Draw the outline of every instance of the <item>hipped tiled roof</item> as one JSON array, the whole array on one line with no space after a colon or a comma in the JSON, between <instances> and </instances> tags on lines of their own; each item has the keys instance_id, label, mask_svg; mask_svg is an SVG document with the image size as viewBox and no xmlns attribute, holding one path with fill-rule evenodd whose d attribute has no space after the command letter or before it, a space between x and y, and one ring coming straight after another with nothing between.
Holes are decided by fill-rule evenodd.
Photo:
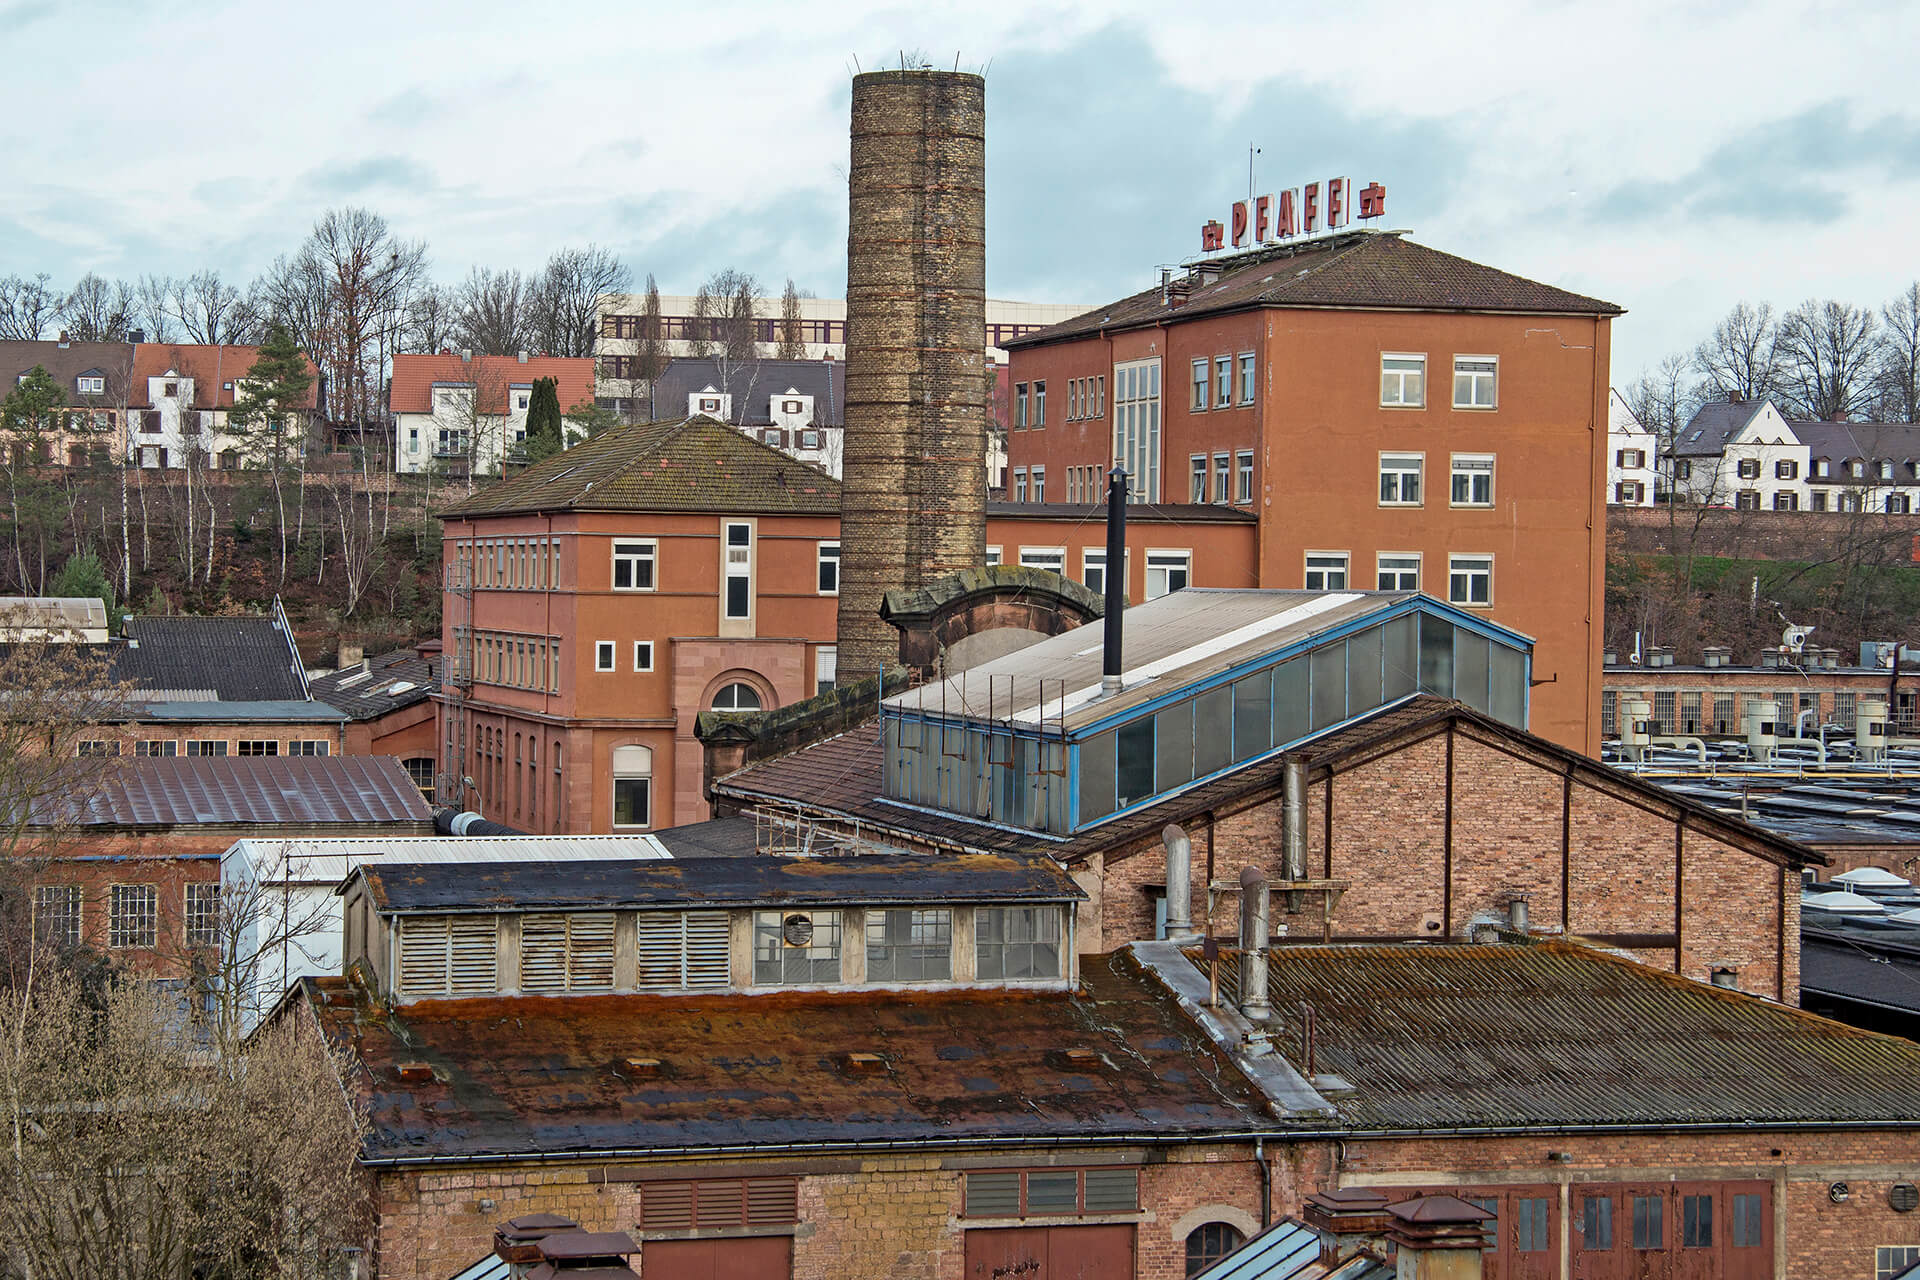
<instances>
[{"instance_id":1,"label":"hipped tiled roof","mask_svg":"<svg viewBox=\"0 0 1920 1280\"><path fill-rule=\"evenodd\" d=\"M481 412L499 414L507 412L506 394L511 387L527 386L542 376L556 378L558 403L563 413L581 402L593 400L595 362L590 358L530 356L523 362L515 356L474 356L470 361L449 353L430 354L409 353L394 356L390 390L391 412L426 414L434 412L432 392L434 385L477 386Z\"/></svg>"},{"instance_id":2,"label":"hipped tiled roof","mask_svg":"<svg viewBox=\"0 0 1920 1280\"><path fill-rule=\"evenodd\" d=\"M1541 283L1414 243L1393 232L1360 232L1323 241L1265 250L1199 264L1205 270L1220 272L1218 279L1165 299L1157 286L1005 344L1016 349L1090 334L1257 307L1346 308L1417 311L1523 313L1611 316L1623 313L1617 305Z\"/></svg>"},{"instance_id":3,"label":"hipped tiled roof","mask_svg":"<svg viewBox=\"0 0 1920 1280\"><path fill-rule=\"evenodd\" d=\"M193 380L193 408L204 410L232 408L242 382L258 359L260 348L253 346L176 343L141 343L135 348L133 385L130 390L129 407L152 407L149 380L173 373ZM308 368L314 379L305 393L303 407L311 409L317 405L319 385L318 369L309 358Z\"/></svg>"},{"instance_id":4,"label":"hipped tiled roof","mask_svg":"<svg viewBox=\"0 0 1920 1280\"><path fill-rule=\"evenodd\" d=\"M697 417L613 428L443 509L442 518L560 510L725 512L739 514L839 514L840 486L832 477L711 418Z\"/></svg>"}]
</instances>

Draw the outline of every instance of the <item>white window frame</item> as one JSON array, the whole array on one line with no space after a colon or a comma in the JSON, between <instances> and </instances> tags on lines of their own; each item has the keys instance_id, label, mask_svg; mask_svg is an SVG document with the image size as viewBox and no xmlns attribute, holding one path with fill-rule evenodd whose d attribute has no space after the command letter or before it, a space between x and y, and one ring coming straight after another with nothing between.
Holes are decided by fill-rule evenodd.
<instances>
[{"instance_id":1,"label":"white window frame","mask_svg":"<svg viewBox=\"0 0 1920 1280\"><path fill-rule=\"evenodd\" d=\"M1146 555L1145 599L1155 599L1192 586L1192 551L1187 548L1147 548Z\"/></svg>"},{"instance_id":2,"label":"white window frame","mask_svg":"<svg viewBox=\"0 0 1920 1280\"><path fill-rule=\"evenodd\" d=\"M1448 566L1449 575L1448 598L1450 603L1467 608L1491 608L1493 603L1492 580L1495 557L1491 554L1470 553L1450 555ZM1484 579L1484 600L1472 599L1474 578ZM1464 592L1458 591L1462 579L1466 580Z\"/></svg>"},{"instance_id":3,"label":"white window frame","mask_svg":"<svg viewBox=\"0 0 1920 1280\"><path fill-rule=\"evenodd\" d=\"M1495 506L1497 465L1496 456L1491 454L1456 453L1451 455L1448 498L1450 507L1485 509ZM1487 496L1485 501L1471 500L1472 482L1470 478L1468 487L1469 499L1457 500L1454 495L1454 480L1463 474L1469 476L1485 475L1487 479ZM1473 464L1463 468L1462 463ZM1484 468L1476 464L1487 463Z\"/></svg>"},{"instance_id":4,"label":"white window frame","mask_svg":"<svg viewBox=\"0 0 1920 1280\"><path fill-rule=\"evenodd\" d=\"M650 672L654 670L654 646L651 640L635 640L633 644L633 670L637 673Z\"/></svg>"},{"instance_id":5,"label":"white window frame","mask_svg":"<svg viewBox=\"0 0 1920 1280\"><path fill-rule=\"evenodd\" d=\"M1376 580L1378 591L1419 591L1423 568L1421 552L1392 551L1376 553ZM1400 576L1410 572L1414 576L1411 586L1400 583ZM1389 574L1395 575L1393 583L1385 581Z\"/></svg>"},{"instance_id":6,"label":"white window frame","mask_svg":"<svg viewBox=\"0 0 1920 1280\"><path fill-rule=\"evenodd\" d=\"M1191 386L1190 413L1209 412L1212 387L1209 358L1202 357L1191 360L1192 379Z\"/></svg>"},{"instance_id":7,"label":"white window frame","mask_svg":"<svg viewBox=\"0 0 1920 1280\"><path fill-rule=\"evenodd\" d=\"M658 544L656 539L617 539L612 542L612 565L610 580L614 591L652 592L658 589ZM624 565L628 569L629 585L619 586L620 571ZM647 585L635 585L644 566Z\"/></svg>"},{"instance_id":8,"label":"white window frame","mask_svg":"<svg viewBox=\"0 0 1920 1280\"><path fill-rule=\"evenodd\" d=\"M1380 403L1382 408L1422 408L1426 407L1427 359L1425 353L1398 352L1382 352L1380 367ZM1408 377L1418 378L1418 395L1411 399L1406 396ZM1389 362L1416 362L1418 369L1389 369ZM1394 381L1395 393L1393 399L1388 396L1390 376Z\"/></svg>"},{"instance_id":9,"label":"white window frame","mask_svg":"<svg viewBox=\"0 0 1920 1280\"><path fill-rule=\"evenodd\" d=\"M1190 501L1195 504L1206 503L1208 490L1208 454L1190 454Z\"/></svg>"},{"instance_id":10,"label":"white window frame","mask_svg":"<svg viewBox=\"0 0 1920 1280\"><path fill-rule=\"evenodd\" d=\"M1424 452L1396 453L1383 452L1378 455L1380 479L1378 505L1385 507L1424 507ZM1404 497L1406 487L1404 476L1413 475L1415 496L1411 498ZM1394 484L1395 498L1386 497L1388 476L1396 477Z\"/></svg>"},{"instance_id":11,"label":"white window frame","mask_svg":"<svg viewBox=\"0 0 1920 1280\"><path fill-rule=\"evenodd\" d=\"M721 548L723 573L722 592L722 618L731 621L743 621L753 617L754 601L754 575L755 541L753 525L743 521L723 521L722 526ZM732 610L731 585L734 580L744 580L746 585L744 610L737 613ZM737 544L733 541L733 532L736 528L746 530L745 542Z\"/></svg>"},{"instance_id":12,"label":"white window frame","mask_svg":"<svg viewBox=\"0 0 1920 1280\"><path fill-rule=\"evenodd\" d=\"M1215 388L1215 402L1221 408L1231 407L1234 400L1234 361L1231 355L1222 355L1214 358Z\"/></svg>"},{"instance_id":13,"label":"white window frame","mask_svg":"<svg viewBox=\"0 0 1920 1280\"><path fill-rule=\"evenodd\" d=\"M838 540L822 540L817 544L816 563L816 586L818 594L838 596L839 591L841 564L841 546ZM832 586L823 585L829 574L830 565Z\"/></svg>"},{"instance_id":14,"label":"white window frame","mask_svg":"<svg viewBox=\"0 0 1920 1280\"><path fill-rule=\"evenodd\" d=\"M104 377L93 376L77 378L77 387L79 395L104 395Z\"/></svg>"},{"instance_id":15,"label":"white window frame","mask_svg":"<svg viewBox=\"0 0 1920 1280\"><path fill-rule=\"evenodd\" d=\"M1480 411L1492 411L1498 407L1499 356L1487 354L1456 354L1453 359L1452 407L1459 410ZM1462 377L1469 379L1469 399L1463 402L1460 395ZM1487 403L1481 403L1479 394L1482 380L1489 382ZM1463 369L1463 365L1492 363L1493 369Z\"/></svg>"},{"instance_id":16,"label":"white window frame","mask_svg":"<svg viewBox=\"0 0 1920 1280\"><path fill-rule=\"evenodd\" d=\"M1107 553L1105 547L1089 547L1082 550L1082 573L1080 581L1091 591L1104 597L1108 580L1106 560ZM1092 579L1095 574L1099 575L1099 585L1095 585ZM1130 566L1130 548L1127 553L1127 562ZM1125 584L1123 580L1123 595L1125 594Z\"/></svg>"},{"instance_id":17,"label":"white window frame","mask_svg":"<svg viewBox=\"0 0 1920 1280\"><path fill-rule=\"evenodd\" d=\"M1249 450L1237 452L1235 456L1235 503L1245 504L1253 502L1253 452Z\"/></svg>"},{"instance_id":18,"label":"white window frame","mask_svg":"<svg viewBox=\"0 0 1920 1280\"><path fill-rule=\"evenodd\" d=\"M1229 505L1231 494L1231 454L1227 452L1217 452L1212 455L1213 484L1212 489L1212 500L1215 505Z\"/></svg>"},{"instance_id":19,"label":"white window frame","mask_svg":"<svg viewBox=\"0 0 1920 1280\"><path fill-rule=\"evenodd\" d=\"M1014 486L1013 501L1020 503L1026 503L1028 493L1026 468L1022 467L1013 468Z\"/></svg>"},{"instance_id":20,"label":"white window frame","mask_svg":"<svg viewBox=\"0 0 1920 1280\"><path fill-rule=\"evenodd\" d=\"M616 668L616 642L611 640L595 641L595 671L600 672L613 672Z\"/></svg>"},{"instance_id":21,"label":"white window frame","mask_svg":"<svg viewBox=\"0 0 1920 1280\"><path fill-rule=\"evenodd\" d=\"M1028 426L1028 382L1014 383L1014 430L1024 430Z\"/></svg>"},{"instance_id":22,"label":"white window frame","mask_svg":"<svg viewBox=\"0 0 1920 1280\"><path fill-rule=\"evenodd\" d=\"M1255 351L1241 352L1237 357L1239 380L1239 404L1243 406L1254 404L1256 396L1256 374L1257 364Z\"/></svg>"},{"instance_id":23,"label":"white window frame","mask_svg":"<svg viewBox=\"0 0 1920 1280\"><path fill-rule=\"evenodd\" d=\"M1344 591L1348 589L1351 578L1350 552L1330 550L1310 550L1305 553L1303 563L1303 582L1305 590L1330 591ZM1331 580L1337 574L1340 582L1335 583Z\"/></svg>"},{"instance_id":24,"label":"white window frame","mask_svg":"<svg viewBox=\"0 0 1920 1280\"><path fill-rule=\"evenodd\" d=\"M1020 566L1047 569L1064 575L1066 563L1066 548L1062 546L1028 546L1022 545L1018 552Z\"/></svg>"},{"instance_id":25,"label":"white window frame","mask_svg":"<svg viewBox=\"0 0 1920 1280\"><path fill-rule=\"evenodd\" d=\"M115 883L110 886L108 944L109 949L149 949L158 945L158 894L156 885L148 883Z\"/></svg>"},{"instance_id":26,"label":"white window frame","mask_svg":"<svg viewBox=\"0 0 1920 1280\"><path fill-rule=\"evenodd\" d=\"M613 830L638 830L651 827L652 790L654 755L650 747L632 743L613 748L610 759L609 819ZM639 822L621 823L617 821L619 784L623 781L644 781L645 811ZM621 766L621 752L635 750L645 753L645 772L640 772L631 767L623 770Z\"/></svg>"},{"instance_id":27,"label":"white window frame","mask_svg":"<svg viewBox=\"0 0 1920 1280\"><path fill-rule=\"evenodd\" d=\"M1029 475L1029 485L1031 496L1031 501L1037 504L1045 502L1045 487L1046 471L1045 467L1036 465L1030 468Z\"/></svg>"}]
</instances>

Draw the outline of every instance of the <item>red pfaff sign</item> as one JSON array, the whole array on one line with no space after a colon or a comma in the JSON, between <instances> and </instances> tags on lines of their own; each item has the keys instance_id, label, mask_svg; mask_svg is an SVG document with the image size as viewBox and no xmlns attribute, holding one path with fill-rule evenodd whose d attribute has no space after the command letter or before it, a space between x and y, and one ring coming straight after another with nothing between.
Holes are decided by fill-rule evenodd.
<instances>
[{"instance_id":1,"label":"red pfaff sign","mask_svg":"<svg viewBox=\"0 0 1920 1280\"><path fill-rule=\"evenodd\" d=\"M1234 203L1231 214L1231 245L1236 248L1272 243L1346 227L1356 212L1352 182L1346 178L1336 178ZM1368 219L1384 216L1385 187L1375 181L1358 192L1357 216ZM1203 252L1227 248L1229 227L1216 220L1202 224Z\"/></svg>"}]
</instances>

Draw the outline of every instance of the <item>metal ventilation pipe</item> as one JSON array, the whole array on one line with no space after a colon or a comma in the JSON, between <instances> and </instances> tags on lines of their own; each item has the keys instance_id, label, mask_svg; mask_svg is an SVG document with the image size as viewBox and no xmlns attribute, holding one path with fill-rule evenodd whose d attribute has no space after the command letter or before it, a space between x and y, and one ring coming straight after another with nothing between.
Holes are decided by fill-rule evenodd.
<instances>
[{"instance_id":1,"label":"metal ventilation pipe","mask_svg":"<svg viewBox=\"0 0 1920 1280\"><path fill-rule=\"evenodd\" d=\"M1529 899L1522 894L1512 898L1508 905L1509 927L1513 932L1526 933L1529 927Z\"/></svg>"},{"instance_id":2,"label":"metal ventilation pipe","mask_svg":"<svg viewBox=\"0 0 1920 1280\"><path fill-rule=\"evenodd\" d=\"M1178 824L1168 824L1163 828L1162 837L1166 852L1166 934L1169 941L1184 944L1196 941L1199 937L1193 928L1191 904L1192 897L1191 878L1192 857L1190 839Z\"/></svg>"},{"instance_id":3,"label":"metal ventilation pipe","mask_svg":"<svg viewBox=\"0 0 1920 1280\"><path fill-rule=\"evenodd\" d=\"M1710 977L1711 984L1716 987L1726 989L1738 989L1738 970L1730 967L1717 967L1711 970Z\"/></svg>"},{"instance_id":4,"label":"metal ventilation pipe","mask_svg":"<svg viewBox=\"0 0 1920 1280\"><path fill-rule=\"evenodd\" d=\"M1283 856L1285 873L1288 880L1298 882L1306 879L1306 802L1308 767L1305 759L1297 756L1287 756L1283 773Z\"/></svg>"},{"instance_id":5,"label":"metal ventilation pipe","mask_svg":"<svg viewBox=\"0 0 1920 1280\"><path fill-rule=\"evenodd\" d=\"M1126 472L1116 465L1109 473L1107 501L1107 548L1106 553L1102 697L1116 696L1122 689L1123 655L1123 615L1125 606L1126 552L1125 512L1126 500Z\"/></svg>"},{"instance_id":6,"label":"metal ventilation pipe","mask_svg":"<svg viewBox=\"0 0 1920 1280\"><path fill-rule=\"evenodd\" d=\"M1267 878L1258 868L1249 866L1241 872L1240 973L1241 1012L1250 1022L1265 1023L1270 1016L1268 989L1269 893Z\"/></svg>"}]
</instances>

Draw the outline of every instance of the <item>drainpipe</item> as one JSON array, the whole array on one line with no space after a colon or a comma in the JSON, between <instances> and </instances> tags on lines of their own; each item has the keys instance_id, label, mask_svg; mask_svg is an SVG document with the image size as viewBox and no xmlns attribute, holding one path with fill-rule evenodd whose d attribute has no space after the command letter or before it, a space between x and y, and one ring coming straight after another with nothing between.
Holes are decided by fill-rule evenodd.
<instances>
[{"instance_id":1,"label":"drainpipe","mask_svg":"<svg viewBox=\"0 0 1920 1280\"><path fill-rule=\"evenodd\" d=\"M1115 466L1109 472L1107 502L1107 547L1103 658L1102 697L1112 697L1121 692L1123 664L1122 643L1122 621L1125 604L1126 540L1125 520L1126 472L1121 466Z\"/></svg>"},{"instance_id":2,"label":"drainpipe","mask_svg":"<svg viewBox=\"0 0 1920 1280\"><path fill-rule=\"evenodd\" d=\"M1271 1225L1271 1195L1272 1173L1271 1164L1264 1152L1264 1139L1256 1138L1254 1144L1254 1161L1259 1171L1261 1188L1260 1201L1260 1222L1263 1230Z\"/></svg>"}]
</instances>

